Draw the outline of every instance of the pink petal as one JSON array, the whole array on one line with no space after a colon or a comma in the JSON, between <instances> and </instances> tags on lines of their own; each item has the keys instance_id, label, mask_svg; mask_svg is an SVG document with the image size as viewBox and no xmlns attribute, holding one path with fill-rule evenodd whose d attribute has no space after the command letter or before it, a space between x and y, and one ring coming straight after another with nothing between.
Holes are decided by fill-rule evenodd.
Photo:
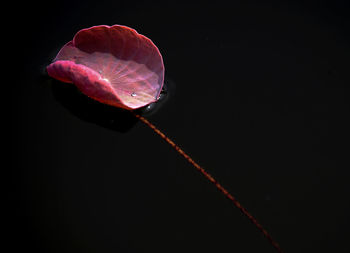
<instances>
[{"instance_id":1,"label":"pink petal","mask_svg":"<svg viewBox=\"0 0 350 253\"><path fill-rule=\"evenodd\" d=\"M162 57L157 47L149 39L130 28L118 25L110 26L101 25L81 30L75 36L72 41L68 42L60 51L54 60L54 62L47 67L48 74L52 77L64 82L73 83L86 95L100 102L114 106L129 109L136 109L147 105L157 100L163 85L164 75L164 67Z\"/></svg>"}]
</instances>

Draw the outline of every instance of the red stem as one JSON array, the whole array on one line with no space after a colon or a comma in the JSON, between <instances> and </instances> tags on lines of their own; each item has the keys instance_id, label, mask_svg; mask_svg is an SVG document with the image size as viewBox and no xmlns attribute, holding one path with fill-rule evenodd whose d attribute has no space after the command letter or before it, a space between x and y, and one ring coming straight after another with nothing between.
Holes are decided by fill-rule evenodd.
<instances>
[{"instance_id":1,"label":"red stem","mask_svg":"<svg viewBox=\"0 0 350 253\"><path fill-rule=\"evenodd\" d=\"M232 201L235 206L257 227L269 241L272 245L279 253L283 252L279 245L255 218L244 208L236 198L232 195L214 178L202 167L198 164L178 146L155 126L142 116L135 113L133 114L150 128L164 140L169 144L181 155L190 163L204 176L212 183L214 184L217 189L223 193L225 197Z\"/></svg>"}]
</instances>

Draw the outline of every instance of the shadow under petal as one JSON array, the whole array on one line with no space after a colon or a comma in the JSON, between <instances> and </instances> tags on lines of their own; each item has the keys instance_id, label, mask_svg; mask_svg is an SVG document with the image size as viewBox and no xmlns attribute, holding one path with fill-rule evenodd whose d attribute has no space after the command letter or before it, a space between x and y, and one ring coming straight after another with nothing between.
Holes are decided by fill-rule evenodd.
<instances>
[{"instance_id":1,"label":"shadow under petal","mask_svg":"<svg viewBox=\"0 0 350 253\"><path fill-rule=\"evenodd\" d=\"M130 130L138 121L138 120L130 111L123 109L107 105L94 100L88 97L82 93L72 84L63 83L59 81L52 79L52 91L55 99L64 107L74 115L83 120L115 131L122 132L126 132Z\"/></svg>"}]
</instances>

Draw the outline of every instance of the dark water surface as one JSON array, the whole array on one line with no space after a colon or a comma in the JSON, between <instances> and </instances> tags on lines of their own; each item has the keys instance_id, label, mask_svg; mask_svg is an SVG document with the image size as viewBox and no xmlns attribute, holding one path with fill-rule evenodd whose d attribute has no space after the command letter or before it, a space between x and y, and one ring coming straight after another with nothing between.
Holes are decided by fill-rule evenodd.
<instances>
[{"instance_id":1,"label":"dark water surface","mask_svg":"<svg viewBox=\"0 0 350 253\"><path fill-rule=\"evenodd\" d=\"M349 80L350 37L349 32L349 4L341 1L312 2L282 1L263 3L244 1L227 4L215 1L211 4L202 3L155 1L142 2L128 1L84 1L48 2L40 4L25 4L18 14L23 18L21 40L17 40L23 70L12 92L13 137L10 197L13 209L8 233L13 251L60 252L274 252L272 246L246 218L187 162L147 127L119 110L93 102L76 92L73 86L54 81L42 75L43 69L55 55L58 49L73 37L79 29L101 24L120 24L130 26L153 40L163 55L167 78L175 91L157 112L147 117L223 184L261 223L287 252L350 252L349 237L350 190L349 181Z\"/></svg>"}]
</instances>

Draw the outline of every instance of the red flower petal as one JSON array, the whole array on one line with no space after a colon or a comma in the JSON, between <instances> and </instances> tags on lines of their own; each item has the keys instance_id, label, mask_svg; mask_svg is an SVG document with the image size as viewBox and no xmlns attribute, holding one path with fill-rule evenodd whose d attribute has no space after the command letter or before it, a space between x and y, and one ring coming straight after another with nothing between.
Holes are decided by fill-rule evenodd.
<instances>
[{"instance_id":1,"label":"red flower petal","mask_svg":"<svg viewBox=\"0 0 350 253\"><path fill-rule=\"evenodd\" d=\"M48 74L52 77L64 82L73 83L86 95L100 102L114 106L129 109L136 109L144 106L156 101L163 86L164 74L164 67L162 57L158 49L152 42L152 41L129 27L117 25L111 26L101 25L81 30L75 36L72 41L68 42L60 51L52 63L47 68Z\"/></svg>"}]
</instances>

